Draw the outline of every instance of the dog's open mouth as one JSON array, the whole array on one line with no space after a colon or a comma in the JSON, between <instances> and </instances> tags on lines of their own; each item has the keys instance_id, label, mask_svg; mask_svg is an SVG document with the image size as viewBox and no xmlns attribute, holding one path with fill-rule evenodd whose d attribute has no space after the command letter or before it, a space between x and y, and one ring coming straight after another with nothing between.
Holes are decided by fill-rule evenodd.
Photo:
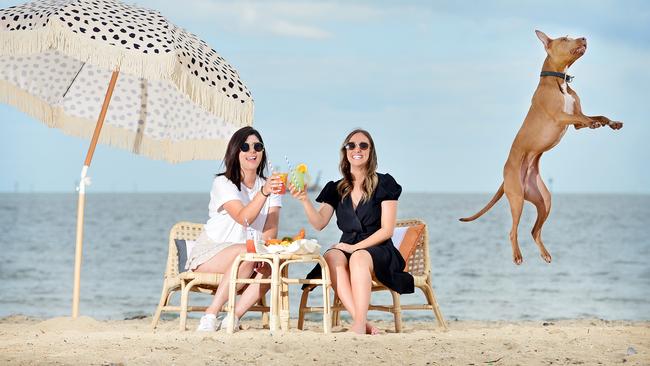
<instances>
[{"instance_id":1,"label":"dog's open mouth","mask_svg":"<svg viewBox=\"0 0 650 366\"><path fill-rule=\"evenodd\" d=\"M580 46L576 48L571 52L574 54L579 55L583 55L586 51L586 45L584 46Z\"/></svg>"}]
</instances>

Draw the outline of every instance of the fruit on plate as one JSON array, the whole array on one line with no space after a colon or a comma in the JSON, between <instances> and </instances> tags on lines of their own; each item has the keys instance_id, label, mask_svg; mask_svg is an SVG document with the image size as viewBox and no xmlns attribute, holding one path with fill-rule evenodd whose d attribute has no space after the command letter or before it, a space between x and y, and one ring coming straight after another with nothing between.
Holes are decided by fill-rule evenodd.
<instances>
[{"instance_id":1,"label":"fruit on plate","mask_svg":"<svg viewBox=\"0 0 650 366\"><path fill-rule=\"evenodd\" d=\"M278 245L287 246L297 240L304 239L305 235L305 230L301 229L297 235L293 237L287 236L283 237L280 239L275 238L266 240L264 245L266 246L273 245Z\"/></svg>"},{"instance_id":2,"label":"fruit on plate","mask_svg":"<svg viewBox=\"0 0 650 366\"><path fill-rule=\"evenodd\" d=\"M305 237L305 232L304 228L302 228L297 235L293 237L294 242L296 240L304 239Z\"/></svg>"}]
</instances>

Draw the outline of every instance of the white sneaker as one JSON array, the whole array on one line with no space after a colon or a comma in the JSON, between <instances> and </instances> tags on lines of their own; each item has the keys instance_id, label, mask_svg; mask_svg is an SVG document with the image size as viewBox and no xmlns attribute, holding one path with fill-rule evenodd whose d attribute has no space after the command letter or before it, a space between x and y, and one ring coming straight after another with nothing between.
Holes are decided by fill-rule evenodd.
<instances>
[{"instance_id":1,"label":"white sneaker","mask_svg":"<svg viewBox=\"0 0 650 366\"><path fill-rule=\"evenodd\" d=\"M216 315L214 314L206 314L201 317L199 326L197 327L197 331L202 331L213 332L217 330L218 329L221 322L221 319L217 319Z\"/></svg>"},{"instance_id":2,"label":"white sneaker","mask_svg":"<svg viewBox=\"0 0 650 366\"><path fill-rule=\"evenodd\" d=\"M222 330L226 330L228 329L229 321L229 317L226 315L222 322L221 321L220 327L217 328L217 330L222 329ZM239 329L239 318L235 317L234 324L234 328L233 326L234 332L237 332Z\"/></svg>"}]
</instances>

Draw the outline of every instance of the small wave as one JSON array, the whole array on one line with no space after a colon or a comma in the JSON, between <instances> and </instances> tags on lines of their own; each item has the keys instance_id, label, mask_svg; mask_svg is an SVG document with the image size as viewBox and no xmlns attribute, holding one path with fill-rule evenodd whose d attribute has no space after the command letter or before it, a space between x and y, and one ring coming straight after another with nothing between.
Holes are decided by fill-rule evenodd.
<instances>
[{"instance_id":1,"label":"small wave","mask_svg":"<svg viewBox=\"0 0 650 366\"><path fill-rule=\"evenodd\" d=\"M562 292L557 289L547 288L534 288L529 290L531 291L529 292L540 293L552 293L556 294Z\"/></svg>"},{"instance_id":2,"label":"small wave","mask_svg":"<svg viewBox=\"0 0 650 366\"><path fill-rule=\"evenodd\" d=\"M636 298L622 297L618 298L614 297L598 297L594 299L595 301L609 303L619 303L628 304L643 305L650 306L650 300L646 298Z\"/></svg>"}]
</instances>

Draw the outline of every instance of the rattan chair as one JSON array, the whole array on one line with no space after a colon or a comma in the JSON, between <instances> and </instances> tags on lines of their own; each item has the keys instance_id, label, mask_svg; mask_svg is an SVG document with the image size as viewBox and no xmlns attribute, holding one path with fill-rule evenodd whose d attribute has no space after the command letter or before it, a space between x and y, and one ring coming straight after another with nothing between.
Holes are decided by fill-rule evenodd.
<instances>
[{"instance_id":1,"label":"rattan chair","mask_svg":"<svg viewBox=\"0 0 650 366\"><path fill-rule=\"evenodd\" d=\"M152 321L152 329L156 327L162 312L180 312L180 330L186 330L187 312L194 312L205 311L206 306L189 306L189 296L190 292L197 292L210 294L214 294L221 280L222 274L212 273L193 272L189 271L179 273L178 253L175 241L176 239L185 240L196 240L203 230L203 224L187 222L177 222L170 231L168 246L168 255L161 297ZM269 308L265 303L265 299L263 296L256 306L251 307L250 311L258 311L262 312L264 325L268 325L268 320ZM171 297L176 290L181 292L180 306L176 305L171 305Z\"/></svg>"},{"instance_id":2,"label":"rattan chair","mask_svg":"<svg viewBox=\"0 0 650 366\"><path fill-rule=\"evenodd\" d=\"M410 273L414 277L415 287L420 289L423 293L428 303L420 305L401 305L400 298L400 294L391 290L379 282L373 277L372 288L371 292L384 291L390 291L393 301L393 305L378 305L370 304L369 310L374 310L388 312L394 314L395 330L398 333L402 331L402 325L401 314L402 310L432 310L440 327L446 330L447 326L436 299L431 282L431 269L429 253L429 245L428 230L426 225L423 221L415 219L410 219L406 220L398 220L396 227L403 227L424 224L424 230L421 236L414 252L407 261L406 271ZM310 291L317 285L311 285L303 290L299 310L298 329L303 329L305 314L309 313L322 311L320 307L311 307L307 306L308 298ZM333 325L340 325L340 312L345 310L341 303L339 298L335 295L332 311L332 319Z\"/></svg>"}]
</instances>

